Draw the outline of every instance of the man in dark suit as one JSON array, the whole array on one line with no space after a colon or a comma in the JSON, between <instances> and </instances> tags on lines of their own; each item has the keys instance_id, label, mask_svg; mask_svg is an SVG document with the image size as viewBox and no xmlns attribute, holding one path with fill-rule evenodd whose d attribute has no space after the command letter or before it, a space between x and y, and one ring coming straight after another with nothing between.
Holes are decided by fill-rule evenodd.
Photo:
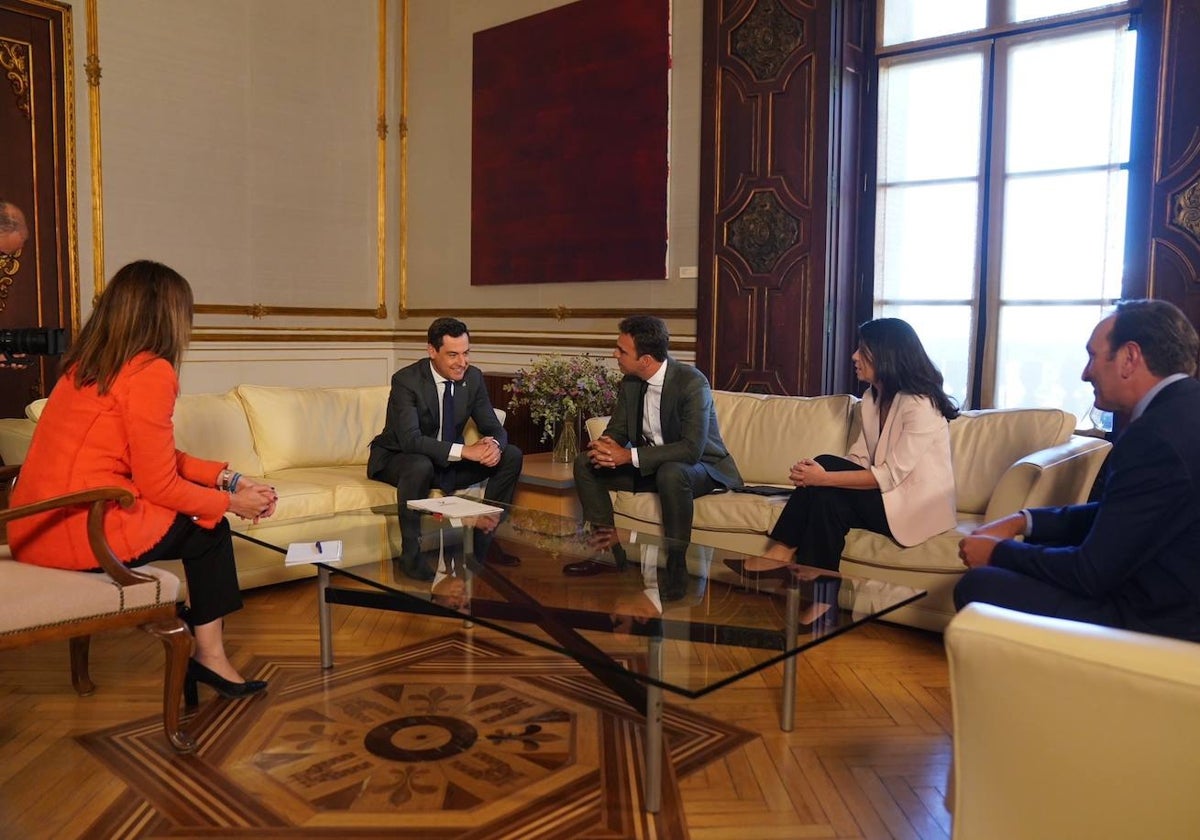
<instances>
[{"instance_id":1,"label":"man in dark suit","mask_svg":"<svg viewBox=\"0 0 1200 840\"><path fill-rule=\"evenodd\" d=\"M1094 386L1096 406L1127 419L1108 460L1108 473L1099 502L1023 511L982 526L960 542L960 556L969 568L954 590L958 609L975 600L1027 612L1200 641L1200 436L1196 432L1200 409L1200 383L1194 379L1200 340L1181 310L1164 301L1139 300L1123 302L1095 328L1087 346L1089 360L1081 377Z\"/></svg>"},{"instance_id":2,"label":"man in dark suit","mask_svg":"<svg viewBox=\"0 0 1200 840\"><path fill-rule=\"evenodd\" d=\"M585 521L610 531L615 521L609 491L657 492L661 500L663 535L673 540L690 541L694 499L717 491L742 486L740 474L720 435L709 383L701 371L668 357L669 334L663 320L650 316L631 316L621 321L614 356L624 376L612 416L604 433L574 460L574 475ZM594 573L596 565L572 566L564 570L576 574ZM622 554L620 545L613 546L619 562Z\"/></svg>"},{"instance_id":3,"label":"man in dark suit","mask_svg":"<svg viewBox=\"0 0 1200 840\"><path fill-rule=\"evenodd\" d=\"M466 324L454 318L439 318L428 328L428 357L401 369L393 375L384 429L371 443L367 471L369 478L396 485L398 502L402 511L409 500L427 497L434 486L448 494L486 479L485 499L510 504L524 459L520 449L508 443L507 433L499 421L490 402L481 372L469 364L470 336ZM476 443L464 444L463 432L468 420L474 420L481 437Z\"/></svg>"}]
</instances>

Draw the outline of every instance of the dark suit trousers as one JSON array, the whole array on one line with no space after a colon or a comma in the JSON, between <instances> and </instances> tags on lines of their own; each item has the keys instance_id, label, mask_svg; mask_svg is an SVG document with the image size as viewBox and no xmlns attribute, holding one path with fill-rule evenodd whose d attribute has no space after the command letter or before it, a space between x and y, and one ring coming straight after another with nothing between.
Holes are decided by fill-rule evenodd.
<instances>
[{"instance_id":1,"label":"dark suit trousers","mask_svg":"<svg viewBox=\"0 0 1200 840\"><path fill-rule=\"evenodd\" d=\"M610 526L614 524L614 515L609 491L656 492L660 498L663 534L668 538L686 542L690 541L694 510L694 499L710 494L721 487L700 464L688 464L681 462L669 462L660 466L653 475L645 476L631 465L613 469L592 467L587 452L580 452L574 463L574 476L584 520L593 524Z\"/></svg>"},{"instance_id":2,"label":"dark suit trousers","mask_svg":"<svg viewBox=\"0 0 1200 840\"><path fill-rule=\"evenodd\" d=\"M242 603L236 570L230 527L226 519L221 519L213 529L206 529L195 523L190 516L178 514L167 533L156 545L128 564L134 567L158 560L182 559L188 591L192 622L196 625L206 624L242 608Z\"/></svg>"},{"instance_id":3,"label":"dark suit trousers","mask_svg":"<svg viewBox=\"0 0 1200 840\"><path fill-rule=\"evenodd\" d=\"M474 461L461 460L453 464L452 490L459 490L486 480L485 499L506 504L511 503L522 466L523 456L519 448L509 443L503 451L500 462L494 467L486 467ZM403 506L408 500L426 498L434 486L440 486L444 471L436 467L428 456L412 453L390 453L378 470L370 477L396 486L398 502Z\"/></svg>"},{"instance_id":4,"label":"dark suit trousers","mask_svg":"<svg viewBox=\"0 0 1200 840\"><path fill-rule=\"evenodd\" d=\"M982 602L1027 613L1115 627L1125 627L1126 623L1117 607L1111 602L1086 597L1012 570L988 566L968 570L956 585L954 591L955 608L960 611L970 602Z\"/></svg>"},{"instance_id":5,"label":"dark suit trousers","mask_svg":"<svg viewBox=\"0 0 1200 840\"><path fill-rule=\"evenodd\" d=\"M847 533L851 528L863 528L891 537L880 490L876 489L863 490L831 487L797 487L791 494L785 507L769 536L775 541L796 549L795 563L838 571ZM863 468L848 460L833 455L821 455L814 459L830 472L859 470Z\"/></svg>"}]
</instances>

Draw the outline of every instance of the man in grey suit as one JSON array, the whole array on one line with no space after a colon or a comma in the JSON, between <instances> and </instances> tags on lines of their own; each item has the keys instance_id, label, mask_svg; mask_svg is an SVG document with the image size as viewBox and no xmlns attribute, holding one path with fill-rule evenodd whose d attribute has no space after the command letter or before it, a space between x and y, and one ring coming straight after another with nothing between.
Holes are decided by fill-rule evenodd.
<instances>
[{"instance_id":1,"label":"man in grey suit","mask_svg":"<svg viewBox=\"0 0 1200 840\"><path fill-rule=\"evenodd\" d=\"M466 324L454 318L438 318L428 329L427 357L401 369L393 374L384 430L371 442L367 471L368 477L397 486L398 501L402 509L408 500L427 497L434 486L449 494L486 479L485 499L510 504L523 461L522 450L508 443L507 433L495 413L487 393L481 371L469 365L470 337ZM474 444L464 444L463 432L468 420L473 419L482 437Z\"/></svg>"},{"instance_id":2,"label":"man in grey suit","mask_svg":"<svg viewBox=\"0 0 1200 840\"><path fill-rule=\"evenodd\" d=\"M668 357L669 333L663 320L643 314L622 319L614 355L624 376L613 413L604 434L574 460L574 475L585 521L609 531L615 522L609 490L657 493L660 497L664 537L685 543L690 540L694 498L743 485L740 474L720 435L709 383L701 371ZM572 564L563 570L570 574L591 574L601 570L594 564ZM613 548L620 563L623 552L618 544Z\"/></svg>"}]
</instances>

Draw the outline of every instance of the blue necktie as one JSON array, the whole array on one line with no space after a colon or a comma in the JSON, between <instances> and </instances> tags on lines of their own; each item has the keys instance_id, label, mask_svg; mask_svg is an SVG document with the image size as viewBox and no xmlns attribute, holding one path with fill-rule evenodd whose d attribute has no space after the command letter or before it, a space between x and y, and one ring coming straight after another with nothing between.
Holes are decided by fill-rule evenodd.
<instances>
[{"instance_id":1,"label":"blue necktie","mask_svg":"<svg viewBox=\"0 0 1200 840\"><path fill-rule=\"evenodd\" d=\"M453 382L446 379L442 410L441 438L444 442L455 443L457 436L455 427ZM455 486L455 465L451 462L438 477L438 485L441 490L448 495L454 492Z\"/></svg>"},{"instance_id":2,"label":"blue necktie","mask_svg":"<svg viewBox=\"0 0 1200 840\"><path fill-rule=\"evenodd\" d=\"M446 379L444 395L442 405L441 439L446 442L454 443L456 437L454 413L454 403L453 382Z\"/></svg>"}]
</instances>

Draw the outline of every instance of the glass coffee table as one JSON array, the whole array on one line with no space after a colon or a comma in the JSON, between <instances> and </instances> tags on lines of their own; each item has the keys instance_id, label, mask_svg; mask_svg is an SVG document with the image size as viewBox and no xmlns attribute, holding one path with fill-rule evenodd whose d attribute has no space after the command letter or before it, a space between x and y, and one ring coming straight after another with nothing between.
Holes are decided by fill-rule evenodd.
<instances>
[{"instance_id":1,"label":"glass coffee table","mask_svg":"<svg viewBox=\"0 0 1200 840\"><path fill-rule=\"evenodd\" d=\"M502 513L456 519L408 510L400 514L390 505L297 520L288 541L342 540L342 560L318 564L320 653L322 668L334 666L330 605L335 604L459 619L486 627L572 658L645 717L645 810L659 811L662 773L662 691L696 699L782 661L784 667L781 728L790 732L795 718L796 654L924 597L924 590L794 565L763 575L742 574L737 567L746 556L724 549L669 541L659 536L623 530L593 530L577 520L542 511L502 505ZM288 545L236 535L284 553ZM735 655L721 655L722 648L739 647Z\"/></svg>"}]
</instances>

